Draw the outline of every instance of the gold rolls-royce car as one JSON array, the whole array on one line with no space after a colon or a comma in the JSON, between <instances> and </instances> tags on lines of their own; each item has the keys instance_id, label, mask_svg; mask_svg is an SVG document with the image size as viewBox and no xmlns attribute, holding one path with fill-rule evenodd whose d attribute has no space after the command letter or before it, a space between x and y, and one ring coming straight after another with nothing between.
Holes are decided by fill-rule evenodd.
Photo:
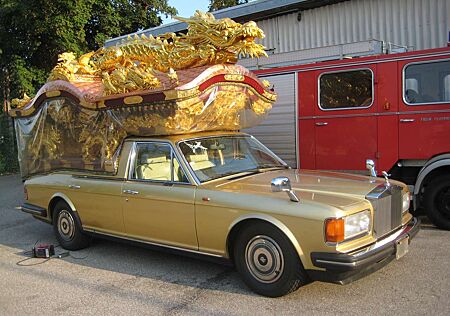
<instances>
[{"instance_id":1,"label":"gold rolls-royce car","mask_svg":"<svg viewBox=\"0 0 450 316\"><path fill-rule=\"evenodd\" d=\"M404 184L386 179L328 172L294 170L252 136L238 132L205 132L195 134L145 138L127 138L120 147L115 176L92 172L54 171L44 175L31 176L25 183L27 200L21 209L37 218L52 224L60 245L70 251L88 246L88 234L101 235L226 259L233 263L247 285L255 292L271 297L282 296L295 290L310 280L346 283L378 269L393 259L399 258L407 252L411 240L419 229L419 221L409 213L409 192Z\"/></svg>"}]
</instances>

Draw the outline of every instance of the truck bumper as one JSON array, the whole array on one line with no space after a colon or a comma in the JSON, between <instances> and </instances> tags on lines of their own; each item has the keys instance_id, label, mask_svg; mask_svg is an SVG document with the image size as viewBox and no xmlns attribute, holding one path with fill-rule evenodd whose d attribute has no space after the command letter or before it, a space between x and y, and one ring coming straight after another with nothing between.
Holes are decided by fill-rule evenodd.
<instances>
[{"instance_id":1,"label":"truck bumper","mask_svg":"<svg viewBox=\"0 0 450 316\"><path fill-rule=\"evenodd\" d=\"M336 253L316 252L311 253L312 262L316 267L325 269L325 271L313 270L306 270L311 279L315 280L342 284L346 284L369 274L381 268L394 259L402 257L408 250L409 244L412 238L416 235L420 228L420 220L414 217L408 224L404 226L398 231L378 241L374 244L351 254Z\"/></svg>"}]
</instances>

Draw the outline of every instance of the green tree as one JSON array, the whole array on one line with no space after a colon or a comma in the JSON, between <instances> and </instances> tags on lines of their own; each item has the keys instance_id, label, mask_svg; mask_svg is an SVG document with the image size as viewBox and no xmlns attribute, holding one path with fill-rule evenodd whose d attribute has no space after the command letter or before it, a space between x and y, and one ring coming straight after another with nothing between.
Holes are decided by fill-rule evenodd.
<instances>
[{"instance_id":1,"label":"green tree","mask_svg":"<svg viewBox=\"0 0 450 316\"><path fill-rule=\"evenodd\" d=\"M86 52L97 49L104 44L105 39L131 33L143 29L160 25L162 21L159 15L173 15L177 13L176 9L169 6L167 0L0 0L0 100L3 105L13 98L20 97L25 93L32 96L45 81L49 72L57 62L57 55L65 51L71 51L79 55ZM0 142L10 144L11 137L9 132L11 124L0 124ZM0 145L0 167L5 164L5 155Z\"/></svg>"},{"instance_id":2,"label":"green tree","mask_svg":"<svg viewBox=\"0 0 450 316\"><path fill-rule=\"evenodd\" d=\"M242 4L248 3L248 0L210 0L209 11L211 12L216 11L221 9L230 7Z\"/></svg>"}]
</instances>

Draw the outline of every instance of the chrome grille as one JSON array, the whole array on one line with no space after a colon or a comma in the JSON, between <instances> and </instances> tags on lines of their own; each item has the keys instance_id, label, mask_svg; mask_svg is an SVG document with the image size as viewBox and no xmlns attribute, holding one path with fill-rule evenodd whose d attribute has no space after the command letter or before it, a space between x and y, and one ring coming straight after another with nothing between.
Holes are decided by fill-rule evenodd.
<instances>
[{"instance_id":1,"label":"chrome grille","mask_svg":"<svg viewBox=\"0 0 450 316\"><path fill-rule=\"evenodd\" d=\"M375 237L379 238L401 226L402 212L402 188L394 185L387 187L384 185L380 185L367 195L366 198L372 203L374 210L374 233Z\"/></svg>"}]
</instances>

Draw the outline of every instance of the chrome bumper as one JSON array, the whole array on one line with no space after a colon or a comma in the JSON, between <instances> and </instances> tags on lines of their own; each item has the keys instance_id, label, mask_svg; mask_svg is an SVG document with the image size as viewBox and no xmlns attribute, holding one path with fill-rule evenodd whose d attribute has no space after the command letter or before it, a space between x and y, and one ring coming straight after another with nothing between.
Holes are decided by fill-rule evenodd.
<instances>
[{"instance_id":1,"label":"chrome bumper","mask_svg":"<svg viewBox=\"0 0 450 316\"><path fill-rule=\"evenodd\" d=\"M350 254L315 252L311 253L312 262L316 267L326 269L326 271L309 270L308 272L312 279L337 283L347 283L373 272L379 269L394 259L399 255L403 255L398 245L405 243L407 238L408 245L412 238L416 235L420 228L420 220L417 218L412 218L410 222L397 232L378 241L374 244L361 250Z\"/></svg>"}]
</instances>

